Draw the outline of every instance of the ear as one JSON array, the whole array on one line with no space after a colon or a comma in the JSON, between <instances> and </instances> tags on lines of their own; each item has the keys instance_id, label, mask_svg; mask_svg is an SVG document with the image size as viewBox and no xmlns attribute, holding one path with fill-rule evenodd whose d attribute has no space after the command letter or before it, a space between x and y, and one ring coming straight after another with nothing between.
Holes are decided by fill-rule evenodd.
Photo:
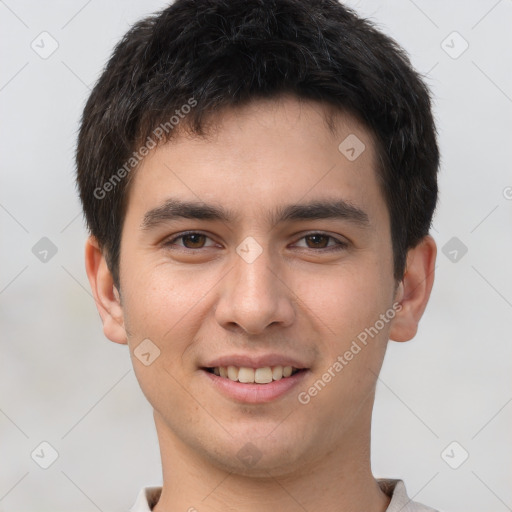
<instances>
[{"instance_id":1,"label":"ear","mask_svg":"<svg viewBox=\"0 0 512 512\"><path fill-rule=\"evenodd\" d=\"M410 340L416 335L419 322L423 314L431 294L434 278L437 247L433 238L428 234L420 241L418 245L408 251L406 269L404 276L396 291L395 300L401 304L402 308L397 312L390 329L389 339L401 342Z\"/></svg>"},{"instance_id":2,"label":"ear","mask_svg":"<svg viewBox=\"0 0 512 512\"><path fill-rule=\"evenodd\" d=\"M124 324L124 319L119 292L115 287L112 275L108 267L102 252L96 239L92 236L87 239L85 250L85 258L86 270L95 301L103 324L103 330L106 337L112 341L117 343L124 344L128 343Z\"/></svg>"}]
</instances>

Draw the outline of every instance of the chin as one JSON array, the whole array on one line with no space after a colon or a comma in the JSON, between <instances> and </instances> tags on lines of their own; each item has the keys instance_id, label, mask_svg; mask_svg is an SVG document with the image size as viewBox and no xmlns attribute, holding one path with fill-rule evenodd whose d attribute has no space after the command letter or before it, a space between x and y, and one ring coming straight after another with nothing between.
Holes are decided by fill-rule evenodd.
<instances>
[{"instance_id":1,"label":"chin","mask_svg":"<svg viewBox=\"0 0 512 512\"><path fill-rule=\"evenodd\" d=\"M279 436L274 435L271 440L268 435L272 429L265 429L264 435L240 435L235 435L226 439L223 447L217 446L213 449L208 450L208 456L213 464L228 472L257 478L264 478L290 475L302 467L307 456L304 450L304 440L302 436L297 437L284 430Z\"/></svg>"}]
</instances>

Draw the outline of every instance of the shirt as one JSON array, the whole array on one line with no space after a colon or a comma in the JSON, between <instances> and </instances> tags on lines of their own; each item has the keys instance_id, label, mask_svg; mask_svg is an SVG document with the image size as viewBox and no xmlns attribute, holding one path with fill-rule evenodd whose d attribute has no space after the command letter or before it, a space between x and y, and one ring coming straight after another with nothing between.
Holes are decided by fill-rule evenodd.
<instances>
[{"instance_id":1,"label":"shirt","mask_svg":"<svg viewBox=\"0 0 512 512\"><path fill-rule=\"evenodd\" d=\"M377 479L378 484L386 495L390 496L391 500L385 512L439 512L431 508L411 500L407 494L404 481L396 479ZM160 497L162 487L144 487L139 493L135 503L129 512L151 512L153 508L157 503Z\"/></svg>"}]
</instances>

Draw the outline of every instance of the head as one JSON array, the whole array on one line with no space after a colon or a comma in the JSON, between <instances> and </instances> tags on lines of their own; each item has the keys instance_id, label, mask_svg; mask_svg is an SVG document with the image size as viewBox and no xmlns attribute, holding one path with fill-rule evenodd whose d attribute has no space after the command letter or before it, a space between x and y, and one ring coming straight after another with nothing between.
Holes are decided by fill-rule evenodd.
<instances>
[{"instance_id":1,"label":"head","mask_svg":"<svg viewBox=\"0 0 512 512\"><path fill-rule=\"evenodd\" d=\"M87 270L107 337L114 341L129 344L138 380L155 410L159 432L171 436L222 467L250 471L235 454L251 439L263 455L260 468L284 472L307 458L321 457L369 422L375 384L389 337L401 342L412 338L430 295L436 247L428 233L436 203L439 157L428 89L396 43L335 0L178 0L165 10L134 25L117 46L84 109L77 150L77 172L80 195L91 236L86 249ZM240 364L274 366L285 356L303 371L295 391L260 404L225 397L211 382L213 368L232 362L233 356ZM148 357L145 365L135 352L144 339ZM340 404L340 414L332 414L334 404Z\"/></svg>"}]
</instances>

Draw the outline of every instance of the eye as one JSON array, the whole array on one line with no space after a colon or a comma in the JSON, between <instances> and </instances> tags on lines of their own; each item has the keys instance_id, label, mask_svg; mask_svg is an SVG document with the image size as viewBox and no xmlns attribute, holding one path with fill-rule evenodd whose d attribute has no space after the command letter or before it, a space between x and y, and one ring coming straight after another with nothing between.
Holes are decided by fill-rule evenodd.
<instances>
[{"instance_id":1,"label":"eye","mask_svg":"<svg viewBox=\"0 0 512 512\"><path fill-rule=\"evenodd\" d=\"M333 250L341 250L347 248L348 244L330 235L322 233L310 233L301 238L300 240L305 240L306 244L301 246L310 249L324 249L328 251Z\"/></svg>"},{"instance_id":2,"label":"eye","mask_svg":"<svg viewBox=\"0 0 512 512\"><path fill-rule=\"evenodd\" d=\"M187 232L173 238L164 242L164 247L173 246L183 247L186 249L201 249L205 247L210 247L216 245L214 244L207 246L205 244L207 240L211 240L208 236L202 233L198 232ZM181 239L182 244L175 243Z\"/></svg>"},{"instance_id":3,"label":"eye","mask_svg":"<svg viewBox=\"0 0 512 512\"><path fill-rule=\"evenodd\" d=\"M330 251L342 250L348 248L348 243L327 234L314 232L303 236L299 241L305 240L305 244L301 245L297 242L294 246L308 249ZM207 248L208 247L213 247L217 244L209 237L201 232L186 232L172 238L162 243L166 247L174 246L190 250ZM206 244L208 240L212 242L208 245Z\"/></svg>"}]
</instances>

